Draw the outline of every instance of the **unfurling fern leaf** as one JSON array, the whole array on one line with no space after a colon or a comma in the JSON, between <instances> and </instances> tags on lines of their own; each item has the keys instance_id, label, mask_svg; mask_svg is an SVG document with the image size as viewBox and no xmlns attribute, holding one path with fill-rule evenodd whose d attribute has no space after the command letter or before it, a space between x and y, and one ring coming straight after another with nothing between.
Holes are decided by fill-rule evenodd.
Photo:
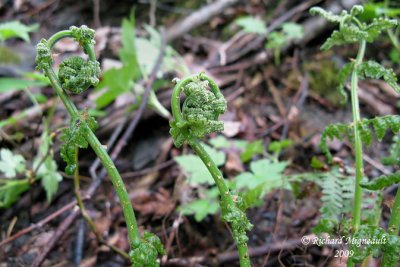
<instances>
[{"instance_id":1,"label":"unfurling fern leaf","mask_svg":"<svg viewBox=\"0 0 400 267\"><path fill-rule=\"evenodd\" d=\"M319 145L321 150L326 156L327 157L329 162L333 161L332 160L332 156L329 150L328 144L327 143L327 139L333 140L335 138L341 141L342 141L344 136L350 136L352 132L351 133L351 128L346 124L339 123L337 124L331 124L327 126L321 136L320 145Z\"/></svg>"},{"instance_id":2,"label":"unfurling fern leaf","mask_svg":"<svg viewBox=\"0 0 400 267\"><path fill-rule=\"evenodd\" d=\"M88 115L87 111L83 111L79 117L72 119L70 127L63 130L62 135L60 139L64 142L61 147L60 154L63 159L67 164L65 171L69 175L73 175L76 168L75 153L75 148L88 148L88 143L85 137L86 131L91 130L96 130L98 126L96 120L92 117Z\"/></svg>"},{"instance_id":3,"label":"unfurling fern leaf","mask_svg":"<svg viewBox=\"0 0 400 267\"><path fill-rule=\"evenodd\" d=\"M371 133L373 128L379 141L381 141L388 129L391 129L394 134L398 133L400 130L400 116L396 115L387 115L387 116L372 118L374 119L364 119L357 124L359 130L362 143L366 145L370 145L372 141L373 134ZM332 156L329 150L327 142L328 138L332 140L335 138L342 141L344 137L348 138L352 141L354 137L352 124L348 125L339 123L340 124L334 124L328 125L322 134L320 144L320 148L323 153L327 156L329 162L333 161L332 160Z\"/></svg>"},{"instance_id":4,"label":"unfurling fern leaf","mask_svg":"<svg viewBox=\"0 0 400 267\"><path fill-rule=\"evenodd\" d=\"M350 63L346 63L342 68L339 73L339 82L338 89L339 93L342 98L341 102L344 103L346 103L347 99L347 94L344 89L346 82L352 71L354 64L353 62L348 62Z\"/></svg>"},{"instance_id":5,"label":"unfurling fern leaf","mask_svg":"<svg viewBox=\"0 0 400 267\"><path fill-rule=\"evenodd\" d=\"M340 15L336 15L329 11L325 11L325 10L319 7L314 7L310 9L310 14L313 15L319 15L329 21L335 23L340 23L342 19L342 15L343 13ZM347 15L347 13L345 10L344 13L345 11Z\"/></svg>"},{"instance_id":6,"label":"unfurling fern leaf","mask_svg":"<svg viewBox=\"0 0 400 267\"><path fill-rule=\"evenodd\" d=\"M379 176L371 181L364 181L360 183L360 186L367 189L372 190L380 190L385 188L397 183L400 183L400 170L396 172L391 174Z\"/></svg>"},{"instance_id":7,"label":"unfurling fern leaf","mask_svg":"<svg viewBox=\"0 0 400 267\"><path fill-rule=\"evenodd\" d=\"M311 15L319 15L331 22L340 24L339 30L335 30L332 34L321 47L322 50L327 50L337 45L337 46L365 41L372 42L377 38L382 31L390 29L397 25L397 21L384 18L374 19L370 24L362 23L355 17L364 11L362 6L355 5L351 10L350 13L343 11L337 16L318 7L315 7L310 10Z\"/></svg>"},{"instance_id":8,"label":"unfurling fern leaf","mask_svg":"<svg viewBox=\"0 0 400 267\"><path fill-rule=\"evenodd\" d=\"M400 88L398 84L397 83L397 78L393 70L394 69L387 69L378 63L374 61L366 61L361 64L357 69L358 74L360 78L361 79L370 78L375 79L379 79L383 78L396 92L400 93Z\"/></svg>"},{"instance_id":9,"label":"unfurling fern leaf","mask_svg":"<svg viewBox=\"0 0 400 267\"><path fill-rule=\"evenodd\" d=\"M382 18L375 18L365 29L368 34L367 42L373 42L381 33L382 32L395 27L398 25L397 21L392 19Z\"/></svg>"}]
</instances>

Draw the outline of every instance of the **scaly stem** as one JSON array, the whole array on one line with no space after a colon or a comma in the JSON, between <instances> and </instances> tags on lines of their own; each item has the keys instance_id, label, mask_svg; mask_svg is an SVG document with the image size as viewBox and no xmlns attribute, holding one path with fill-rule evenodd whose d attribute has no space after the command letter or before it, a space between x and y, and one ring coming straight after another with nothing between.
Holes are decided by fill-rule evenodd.
<instances>
[{"instance_id":1,"label":"scaly stem","mask_svg":"<svg viewBox=\"0 0 400 267\"><path fill-rule=\"evenodd\" d=\"M355 191L354 195L353 218L352 224L353 228L353 234L357 232L360 228L361 216L361 212L362 198L363 190L359 184L364 176L362 153L362 144L358 126L360 120L360 116L358 96L358 79L357 68L362 62L365 51L366 43L364 40L360 42L360 46L358 52L353 68L351 79L351 96L354 131L354 142L356 170ZM348 266L354 266L354 264L350 259L348 262Z\"/></svg>"},{"instance_id":2,"label":"scaly stem","mask_svg":"<svg viewBox=\"0 0 400 267\"><path fill-rule=\"evenodd\" d=\"M93 132L93 131L88 128L84 134L86 139L102 163L109 175L121 203L122 209L127 225L129 239L132 250L138 246L140 242L140 237L133 208L123 181L112 160L102 145ZM49 79L52 86L62 101L68 112L72 118L79 118L79 114L78 110L62 87L56 75L51 67L52 63L52 59L50 57L51 48L55 45L56 42L63 38L70 37L77 38L71 29L54 34L47 42L47 47L45 51L41 51L43 54L38 53L39 67L44 70L45 74ZM77 41L79 41L84 50L88 55L90 61L96 61L92 42L86 38L88 36L80 36Z\"/></svg>"},{"instance_id":3,"label":"scaly stem","mask_svg":"<svg viewBox=\"0 0 400 267\"><path fill-rule=\"evenodd\" d=\"M123 257L128 260L130 260L130 258L128 254L122 250L106 242L102 237L97 228L95 224L89 215L86 211L83 200L82 199L80 193L80 187L79 182L80 178L79 173L79 166L77 166L74 173L74 189L77 202L79 208L83 217L89 226L92 231L95 235L98 242L106 246L113 251L119 254ZM78 162L79 149L76 145L75 150L75 161Z\"/></svg>"},{"instance_id":4,"label":"scaly stem","mask_svg":"<svg viewBox=\"0 0 400 267\"><path fill-rule=\"evenodd\" d=\"M395 199L392 210L391 211L391 215L388 226L388 233L392 235L398 235L400 226L400 187L399 187L396 194ZM388 256L385 253L382 260L382 266L394 266L394 264L390 265L393 260L390 260ZM393 261L397 263L397 260Z\"/></svg>"},{"instance_id":5,"label":"scaly stem","mask_svg":"<svg viewBox=\"0 0 400 267\"><path fill-rule=\"evenodd\" d=\"M131 248L134 249L140 241L140 238L134 212L127 192L122 179L112 160L100 142L92 131L88 128L85 138L88 142L102 163L109 175L120 201L127 226ZM45 72L57 94L61 99L71 117L76 118L80 116L76 107L65 92L61 87L55 74L52 69L47 69Z\"/></svg>"},{"instance_id":6,"label":"scaly stem","mask_svg":"<svg viewBox=\"0 0 400 267\"><path fill-rule=\"evenodd\" d=\"M194 151L200 158L203 162L209 171L213 178L219 190L221 198L221 206L225 205L230 206L234 206L236 205L228 188L223 178L223 176L217 166L206 151L204 149L197 139L189 138L188 141L189 144ZM250 265L247 244L246 242L238 242L237 244L240 260L240 267L249 267ZM222 209L226 209L226 207L222 207Z\"/></svg>"}]
</instances>

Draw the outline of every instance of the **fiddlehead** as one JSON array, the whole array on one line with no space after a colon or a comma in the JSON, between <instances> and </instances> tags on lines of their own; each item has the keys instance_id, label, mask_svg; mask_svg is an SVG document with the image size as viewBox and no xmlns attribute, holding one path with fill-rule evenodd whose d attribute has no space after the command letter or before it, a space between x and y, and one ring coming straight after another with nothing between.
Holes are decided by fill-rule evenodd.
<instances>
[{"instance_id":1,"label":"fiddlehead","mask_svg":"<svg viewBox=\"0 0 400 267\"><path fill-rule=\"evenodd\" d=\"M91 61L88 62L82 58L77 56L69 58L65 60L60 64L58 76L63 89L69 91L73 93L78 94L86 90L91 86L97 85L99 81L98 77L100 73L99 63Z\"/></svg>"},{"instance_id":2,"label":"fiddlehead","mask_svg":"<svg viewBox=\"0 0 400 267\"><path fill-rule=\"evenodd\" d=\"M174 119L170 124L171 128L170 132L174 139L175 146L179 147L191 136L199 139L213 132L223 131L224 127L223 122L218 121L218 117L226 111L227 105L225 100L214 81L201 72L200 74L191 76L181 81L179 81L175 87L172 98L172 111ZM181 112L180 103L180 94L182 91L186 94L186 98ZM209 85L212 91L206 90Z\"/></svg>"},{"instance_id":3,"label":"fiddlehead","mask_svg":"<svg viewBox=\"0 0 400 267\"><path fill-rule=\"evenodd\" d=\"M218 117L226 111L227 106L226 101L214 81L203 73L196 75L190 76L178 82L174 88L171 103L173 119L170 123L171 128L170 133L173 137L175 146L180 147L186 141L201 159L211 174L220 192L222 217L223 221L230 223L232 227L234 240L236 241L239 253L241 266L250 266L248 255L247 243L248 238L245 232L253 228L244 211L239 208L240 204L240 200L238 196L232 195L225 182L222 174L216 165L204 149L198 140L211 132L224 131L223 122L218 121ZM183 91L186 97L181 111L180 100L180 93ZM206 88L210 86L211 92Z\"/></svg>"},{"instance_id":4,"label":"fiddlehead","mask_svg":"<svg viewBox=\"0 0 400 267\"><path fill-rule=\"evenodd\" d=\"M71 123L69 128L63 131L61 140L65 142L61 148L61 156L67 162L66 172L72 174L76 168L77 164L74 154L75 148L86 148L89 144L101 161L104 167L107 171L115 189L121 204L127 226L128 233L131 249L132 266L158 266L157 257L158 253L163 253L161 242L156 236L147 233L142 239L140 237L132 204L121 177L112 160L102 145L93 132L97 128L97 124L94 118L90 117L87 111L79 112L68 96L67 92L78 93L82 92L91 86L98 83L98 76L100 72L99 64L96 59L93 46L95 42L94 39L94 31L85 26L79 27L72 26L69 30L59 32L50 37L48 40L42 39L37 46L37 54L36 61L38 70L43 70L45 74L49 79L58 96L59 96L71 117ZM57 76L52 68L53 62L51 51L56 42L63 38L72 38L79 43L85 54L88 54L88 61L79 57L71 57L60 64L58 75ZM142 254L147 254L152 256L141 257ZM145 241L145 245L141 244Z\"/></svg>"}]
</instances>

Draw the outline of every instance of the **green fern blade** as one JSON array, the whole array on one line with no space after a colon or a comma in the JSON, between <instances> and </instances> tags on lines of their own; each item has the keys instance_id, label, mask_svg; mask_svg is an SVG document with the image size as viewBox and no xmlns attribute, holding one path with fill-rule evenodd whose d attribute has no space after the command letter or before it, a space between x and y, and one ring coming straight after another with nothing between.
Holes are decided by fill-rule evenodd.
<instances>
[{"instance_id":1,"label":"green fern blade","mask_svg":"<svg viewBox=\"0 0 400 267\"><path fill-rule=\"evenodd\" d=\"M362 187L369 190L380 190L390 186L397 183L400 183L400 171L387 175L383 175L374 179L371 181L365 182L361 182L360 185Z\"/></svg>"}]
</instances>

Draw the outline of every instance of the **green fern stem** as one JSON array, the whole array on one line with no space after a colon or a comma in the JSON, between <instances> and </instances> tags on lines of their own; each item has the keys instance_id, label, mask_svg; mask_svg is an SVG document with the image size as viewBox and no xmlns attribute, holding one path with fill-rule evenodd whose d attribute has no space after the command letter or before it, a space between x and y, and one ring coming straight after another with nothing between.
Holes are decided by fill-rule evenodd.
<instances>
[{"instance_id":1,"label":"green fern stem","mask_svg":"<svg viewBox=\"0 0 400 267\"><path fill-rule=\"evenodd\" d=\"M220 193L220 201L222 217L223 221L230 223L233 233L233 237L237 245L241 267L251 267L250 263L247 244L248 239L246 233L252 226L248 220L244 211L240 210L237 204L238 200L238 196L232 195L225 181L221 172L200 143L198 139L216 129L222 130L216 126L218 117L221 112L220 107L213 110L208 108L220 105L222 99L225 106L221 113L226 110L226 103L218 87L213 80L203 73L199 74L190 76L178 82L173 90L171 101L171 107L174 120L171 123L171 133L174 138L175 145L179 147L186 141L203 162L211 174ZM214 112L213 118L208 117L206 121L202 120L200 126L189 119L193 114L190 114L188 101L194 101L192 95L187 97L183 106L184 113L181 112L180 95L186 86L190 86L197 82L203 82L207 82L217 102L210 104L209 100L214 98L209 96L205 97L207 99L192 110L197 110L204 108L200 113L207 114L211 111ZM203 91L197 91L198 95ZM204 96L207 94L203 90Z\"/></svg>"},{"instance_id":2,"label":"green fern stem","mask_svg":"<svg viewBox=\"0 0 400 267\"><path fill-rule=\"evenodd\" d=\"M209 171L213 178L219 190L221 198L221 205L226 205L226 207L222 207L221 210L227 210L229 206L235 206L235 203L229 190L223 178L223 176L219 169L197 139L189 138L188 143L193 150L200 158L203 162ZM240 267L249 267L250 265L249 257L248 253L247 242L238 242L237 245L238 250L240 259ZM239 238L234 236L235 240ZM243 234L242 232L237 234Z\"/></svg>"},{"instance_id":3,"label":"green fern stem","mask_svg":"<svg viewBox=\"0 0 400 267\"><path fill-rule=\"evenodd\" d=\"M85 132L85 138L101 161L105 169L106 169L114 187L121 204L127 227L130 244L132 250L138 246L140 242L140 237L135 216L130 199L121 177L117 169L112 160L102 145L93 132L93 131L88 128ZM52 86L62 101L68 112L72 118L78 118L79 114L78 110L62 87L55 73L51 67L52 65L52 60L49 55L41 57L38 46L38 68L42 69L47 77L48 77ZM52 36L47 43L47 48L49 53L54 44L62 38L71 37L75 38L74 34L70 31L61 31ZM79 43L82 45L84 50L88 55L90 61L95 61L95 56L93 46L93 44L83 41Z\"/></svg>"},{"instance_id":4,"label":"green fern stem","mask_svg":"<svg viewBox=\"0 0 400 267\"><path fill-rule=\"evenodd\" d=\"M361 218L362 191L360 183L364 175L362 155L362 144L360 134L358 127L353 127L354 133L354 146L355 152L356 174L356 179L354 200L353 217L353 231L356 232L359 230ZM358 77L357 68L362 62L364 56L366 44L365 40L360 42L359 49L353 69L351 79L351 97L352 107L353 121L353 125L357 125L361 121L360 114L358 96Z\"/></svg>"},{"instance_id":5,"label":"green fern stem","mask_svg":"<svg viewBox=\"0 0 400 267\"><path fill-rule=\"evenodd\" d=\"M361 221L361 211L363 190L360 184L363 178L364 174L363 165L363 161L362 157L363 153L362 144L360 134L358 127L353 127L354 133L354 141L355 159L356 175L354 196L353 217L352 225L353 227L353 234L359 230ZM353 125L357 125L361 120L359 107L358 94L358 77L357 68L362 62L365 52L366 44L366 40L361 40L360 45L356 59L353 68L351 79L351 97L353 120ZM354 266L353 261L349 260L348 265L349 267Z\"/></svg>"}]
</instances>

